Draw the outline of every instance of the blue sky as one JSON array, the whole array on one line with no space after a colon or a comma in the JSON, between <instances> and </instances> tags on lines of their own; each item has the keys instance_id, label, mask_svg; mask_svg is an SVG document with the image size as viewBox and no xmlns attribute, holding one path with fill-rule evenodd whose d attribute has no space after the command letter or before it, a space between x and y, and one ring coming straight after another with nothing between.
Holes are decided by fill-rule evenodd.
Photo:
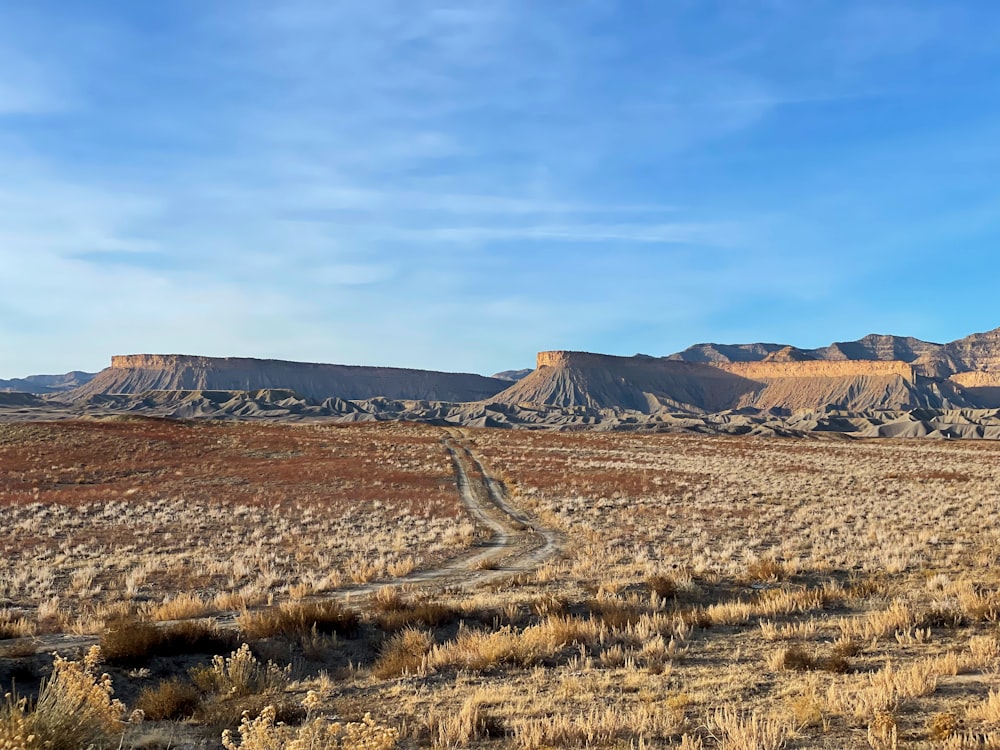
<instances>
[{"instance_id":1,"label":"blue sky","mask_svg":"<svg viewBox=\"0 0 1000 750\"><path fill-rule=\"evenodd\" d=\"M810 347L882 331L941 341L1000 326L995 291L1000 262L1000 6L984 2L722 1L474 0L115 1L13 0L0 4L0 377L103 367L115 353L175 352L489 372L533 365L535 350L560 349L663 355L697 342L776 341Z\"/></svg>"}]
</instances>

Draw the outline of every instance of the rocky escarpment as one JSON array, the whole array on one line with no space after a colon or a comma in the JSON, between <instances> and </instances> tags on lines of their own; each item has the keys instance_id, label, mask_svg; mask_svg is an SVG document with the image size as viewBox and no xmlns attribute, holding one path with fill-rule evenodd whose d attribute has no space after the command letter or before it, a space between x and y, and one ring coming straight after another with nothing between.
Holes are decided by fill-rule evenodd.
<instances>
[{"instance_id":1,"label":"rocky escarpment","mask_svg":"<svg viewBox=\"0 0 1000 750\"><path fill-rule=\"evenodd\" d=\"M389 398L459 402L476 401L492 397L511 384L507 381L473 374L451 373L399 368L320 364L245 358L218 358L183 355L140 354L113 357L111 367L103 371L88 383L72 392L74 398L84 398L101 394L134 394L150 391L254 391L262 389L289 389L307 398L321 401L328 398L367 399L382 396Z\"/></svg>"}]
</instances>

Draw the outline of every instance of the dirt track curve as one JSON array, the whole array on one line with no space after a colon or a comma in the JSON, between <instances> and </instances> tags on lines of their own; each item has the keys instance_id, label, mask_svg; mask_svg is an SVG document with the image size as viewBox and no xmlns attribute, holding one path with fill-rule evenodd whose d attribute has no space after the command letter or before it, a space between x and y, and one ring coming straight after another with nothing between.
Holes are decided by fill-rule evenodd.
<instances>
[{"instance_id":1,"label":"dirt track curve","mask_svg":"<svg viewBox=\"0 0 1000 750\"><path fill-rule=\"evenodd\" d=\"M405 576L342 588L327 595L306 597L303 602L337 600L359 609L362 600L384 588L399 586L436 591L474 588L513 576L531 573L561 550L563 539L561 532L550 529L510 503L505 485L492 474L473 450L464 430L452 430L441 440L452 461L458 491L468 512L477 523L493 532L490 537L475 544L472 549L448 560L437 567L419 570ZM32 643L35 653L84 649L100 642L100 636L88 635L57 634L0 641L4 645L24 648L23 644ZM235 630L241 611L227 611L207 617L221 628ZM251 608L256 612L265 608Z\"/></svg>"}]
</instances>

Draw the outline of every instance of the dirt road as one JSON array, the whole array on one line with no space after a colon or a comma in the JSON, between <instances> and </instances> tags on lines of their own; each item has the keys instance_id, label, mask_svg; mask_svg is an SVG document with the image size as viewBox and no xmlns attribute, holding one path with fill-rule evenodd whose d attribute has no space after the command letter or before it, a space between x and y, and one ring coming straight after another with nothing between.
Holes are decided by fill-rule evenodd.
<instances>
[{"instance_id":1,"label":"dirt road","mask_svg":"<svg viewBox=\"0 0 1000 750\"><path fill-rule=\"evenodd\" d=\"M442 442L452 461L458 491L468 512L478 525L492 532L490 537L477 543L473 548L433 568L419 570L401 577L342 588L323 596L309 597L305 601L338 600L358 609L369 596L387 587L403 586L409 589L422 589L429 592L460 589L471 589L510 577L530 573L559 552L563 542L562 533L546 527L526 513L512 505L504 484L493 475L473 449L464 430L449 430ZM57 634L4 641L0 641L0 652L11 649L23 652L29 643L36 653L59 651L65 653L100 643L100 636ZM222 629L237 629L238 610L214 614L211 618Z\"/></svg>"}]
</instances>

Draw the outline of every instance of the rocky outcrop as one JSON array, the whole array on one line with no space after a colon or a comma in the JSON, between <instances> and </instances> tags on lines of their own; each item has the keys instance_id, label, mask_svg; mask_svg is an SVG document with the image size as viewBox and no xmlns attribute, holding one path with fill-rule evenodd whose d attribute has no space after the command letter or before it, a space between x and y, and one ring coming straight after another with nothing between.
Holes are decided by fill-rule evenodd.
<instances>
[{"instance_id":1,"label":"rocky outcrop","mask_svg":"<svg viewBox=\"0 0 1000 750\"><path fill-rule=\"evenodd\" d=\"M289 389L306 398L321 401L328 398L365 399L381 396L389 398L462 402L483 400L497 394L511 383L474 374L449 373L399 368L320 364L245 358L218 358L182 355L141 354L112 357L112 367L103 371L88 383L72 392L75 398L85 398L99 394L134 394L149 391L254 391L262 389Z\"/></svg>"},{"instance_id":2,"label":"rocky outcrop","mask_svg":"<svg viewBox=\"0 0 1000 750\"><path fill-rule=\"evenodd\" d=\"M786 360L719 364L714 366L752 380L767 381L778 379L843 378L896 376L913 383L915 379L914 367L907 363L898 361L860 361Z\"/></svg>"}]
</instances>

